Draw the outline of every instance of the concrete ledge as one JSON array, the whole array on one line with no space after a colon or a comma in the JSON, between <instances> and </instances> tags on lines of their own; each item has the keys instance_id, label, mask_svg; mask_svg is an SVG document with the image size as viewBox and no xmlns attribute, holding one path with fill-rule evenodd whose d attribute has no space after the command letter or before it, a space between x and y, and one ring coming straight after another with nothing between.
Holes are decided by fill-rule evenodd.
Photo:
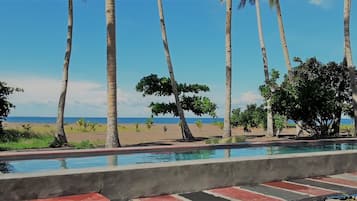
<instances>
[{"instance_id":1,"label":"concrete ledge","mask_svg":"<svg viewBox=\"0 0 357 201\"><path fill-rule=\"evenodd\" d=\"M8 174L0 176L0 200L18 200L44 198L58 196L71 195L92 192L99 192L105 196L112 200L126 200L142 196L150 196L162 194L168 194L203 190L212 188L236 185L256 184L269 181L335 174L357 171L357 150L352 151L322 152L315 153L295 154L278 155L260 157L238 158L231 158L215 160L202 160L125 166L121 167L114 167L56 171L44 173L24 174Z\"/></svg>"}]
</instances>

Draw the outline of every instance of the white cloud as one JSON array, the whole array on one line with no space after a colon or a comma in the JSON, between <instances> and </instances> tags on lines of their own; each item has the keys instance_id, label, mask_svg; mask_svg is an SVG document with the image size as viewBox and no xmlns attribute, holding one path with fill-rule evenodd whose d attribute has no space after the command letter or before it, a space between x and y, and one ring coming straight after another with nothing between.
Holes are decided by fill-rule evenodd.
<instances>
[{"instance_id":1,"label":"white cloud","mask_svg":"<svg viewBox=\"0 0 357 201\"><path fill-rule=\"evenodd\" d=\"M15 77L5 78L4 81L8 83L9 86L16 86L24 89L24 93L18 93L11 96L10 99L16 106L15 110L11 114L15 116L56 116L57 112L57 107L61 84L60 80L45 78L34 76L24 76L22 77ZM106 87L104 84L100 83L85 81L72 81L70 80L68 84L65 113L66 116L106 116L106 103L107 99L106 94ZM165 97L147 97L143 98L140 94L135 91L126 91L122 89L118 89L118 116L148 116L150 113L148 106L151 101L165 101L170 98Z\"/></svg>"},{"instance_id":2,"label":"white cloud","mask_svg":"<svg viewBox=\"0 0 357 201\"><path fill-rule=\"evenodd\" d=\"M330 8L332 6L333 0L309 0L309 3L313 5L322 7L323 8Z\"/></svg>"},{"instance_id":3,"label":"white cloud","mask_svg":"<svg viewBox=\"0 0 357 201\"><path fill-rule=\"evenodd\" d=\"M257 103L258 105L261 101L262 103L263 97L256 92L248 91L243 93L237 98L239 99L233 99L232 103L234 104L243 105L252 104Z\"/></svg>"}]
</instances>

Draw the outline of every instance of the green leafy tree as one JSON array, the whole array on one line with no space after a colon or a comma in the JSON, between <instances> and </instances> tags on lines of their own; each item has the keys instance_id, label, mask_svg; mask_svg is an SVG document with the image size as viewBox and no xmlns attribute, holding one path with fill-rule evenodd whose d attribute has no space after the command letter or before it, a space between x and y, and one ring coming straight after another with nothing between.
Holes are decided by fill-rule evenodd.
<instances>
[{"instance_id":1,"label":"green leafy tree","mask_svg":"<svg viewBox=\"0 0 357 201\"><path fill-rule=\"evenodd\" d=\"M186 84L176 83L177 87L178 95L180 100L180 104L183 110L192 111L196 115L201 116L206 114L216 118L216 113L215 113L217 106L207 97L197 95L201 92L209 92L209 87L205 85L197 84ZM173 95L173 91L171 86L171 82L170 78L164 77L159 77L155 74L151 74L151 75L143 77L136 85L136 91L141 92L144 97L148 95L161 96L169 96ZM153 102L148 106L151 108L152 114L156 116L161 114L163 115L168 114L172 114L175 116L179 116L177 108L176 103L172 102L167 103L161 102ZM186 139L184 134L182 138Z\"/></svg>"},{"instance_id":2,"label":"green leafy tree","mask_svg":"<svg viewBox=\"0 0 357 201\"><path fill-rule=\"evenodd\" d=\"M7 83L0 81L0 132L2 135L3 131L3 124L2 126L3 121L5 121L10 112L11 108L15 108L15 105L8 100L9 95L10 95L16 92L23 92L23 89L12 87L7 86Z\"/></svg>"},{"instance_id":3,"label":"green leafy tree","mask_svg":"<svg viewBox=\"0 0 357 201\"><path fill-rule=\"evenodd\" d=\"M300 121L302 129L313 135L322 136L334 135L339 133L339 126L342 113L351 114L351 92L349 80L348 70L345 62L339 64L332 62L325 64L321 63L315 58L309 58L304 62L298 58L294 59L300 64L292 70L293 79L289 81L287 75L278 89L272 94L273 111L292 120L296 123ZM263 89L268 86L262 86Z\"/></svg>"}]
</instances>

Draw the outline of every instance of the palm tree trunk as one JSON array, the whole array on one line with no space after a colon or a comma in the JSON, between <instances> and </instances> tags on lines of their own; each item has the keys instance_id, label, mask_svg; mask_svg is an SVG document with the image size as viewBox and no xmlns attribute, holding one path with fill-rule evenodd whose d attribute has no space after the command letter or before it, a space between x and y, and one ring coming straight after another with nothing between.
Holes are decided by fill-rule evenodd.
<instances>
[{"instance_id":1,"label":"palm tree trunk","mask_svg":"<svg viewBox=\"0 0 357 201\"><path fill-rule=\"evenodd\" d=\"M115 11L115 0L106 0L106 13L107 35L107 101L108 105L107 112L107 131L106 142L105 147L109 148L110 147L120 147L119 136L118 138L117 117L117 94L116 71L116 42Z\"/></svg>"},{"instance_id":2,"label":"palm tree trunk","mask_svg":"<svg viewBox=\"0 0 357 201\"><path fill-rule=\"evenodd\" d=\"M231 24L232 4L232 0L226 0L226 35L225 39L226 45L226 91L225 106L224 127L224 132L223 137L231 137L231 81L232 83L231 78L232 71L231 73L232 64L232 60L231 39Z\"/></svg>"},{"instance_id":3,"label":"palm tree trunk","mask_svg":"<svg viewBox=\"0 0 357 201\"><path fill-rule=\"evenodd\" d=\"M166 58L167 63L170 76L171 83L174 96L179 116L181 121L181 125L185 139L183 140L194 140L194 138L190 130L186 121L182 107L180 103L180 101L178 93L177 84L175 80L174 74L173 67L170 55L168 42L167 37L165 24L163 12L162 0L158 0L158 7L160 20L162 37Z\"/></svg>"},{"instance_id":4,"label":"palm tree trunk","mask_svg":"<svg viewBox=\"0 0 357 201\"><path fill-rule=\"evenodd\" d=\"M278 0L274 1L276 2L277 17L279 28L280 38L283 51L286 65L288 72L289 79L291 80L291 74L292 68L287 45L284 28L282 16L280 5L280 1Z\"/></svg>"},{"instance_id":5,"label":"palm tree trunk","mask_svg":"<svg viewBox=\"0 0 357 201\"><path fill-rule=\"evenodd\" d=\"M288 72L288 77L291 82L292 80L292 67L291 63L286 39L285 34L284 27L281 10L280 5L280 0L275 0L275 5L277 12L277 17L279 29L281 43L284 55L286 65ZM300 125L296 125L296 134L298 135L301 131ZM301 124L303 123L299 121L299 123L297 124Z\"/></svg>"},{"instance_id":6,"label":"palm tree trunk","mask_svg":"<svg viewBox=\"0 0 357 201\"><path fill-rule=\"evenodd\" d=\"M55 142L52 144L55 146L60 146L64 145L68 143L67 140L64 128L64 113L68 81L68 72L71 54L72 45L72 41L73 19L73 4L72 0L68 0L68 17L67 44L65 56L64 61L63 74L62 87L59 100L58 109L57 121L56 126L57 126L57 130L55 134Z\"/></svg>"},{"instance_id":7,"label":"palm tree trunk","mask_svg":"<svg viewBox=\"0 0 357 201\"><path fill-rule=\"evenodd\" d=\"M269 75L268 62L266 51L263 34L262 27L260 11L260 5L259 0L257 0L255 1L256 9L257 21L258 27L259 39L262 53L264 69L265 81L268 86L269 79ZM267 134L268 136L272 136L274 135L273 130L273 116L271 108L271 101L269 98L267 101Z\"/></svg>"},{"instance_id":8,"label":"palm tree trunk","mask_svg":"<svg viewBox=\"0 0 357 201\"><path fill-rule=\"evenodd\" d=\"M347 61L347 65L349 70L351 89L352 89L352 100L354 115L354 124L355 128L353 134L353 136L357 136L357 95L356 78L355 67L353 66L352 55L351 45L350 38L350 18L351 4L351 0L345 0L344 3L344 51L345 57Z\"/></svg>"}]
</instances>

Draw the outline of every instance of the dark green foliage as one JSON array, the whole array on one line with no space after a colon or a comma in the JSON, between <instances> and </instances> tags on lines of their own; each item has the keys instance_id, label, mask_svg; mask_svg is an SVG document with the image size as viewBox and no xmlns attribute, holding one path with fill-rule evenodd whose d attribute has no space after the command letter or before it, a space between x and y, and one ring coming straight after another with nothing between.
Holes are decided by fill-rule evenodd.
<instances>
[{"instance_id":1,"label":"dark green foliage","mask_svg":"<svg viewBox=\"0 0 357 201\"><path fill-rule=\"evenodd\" d=\"M302 129L314 135L321 136L333 135L339 133L339 125L342 113L351 114L351 91L349 85L349 80L348 71L346 65L333 62L326 64L321 63L315 58L310 58L304 62L297 58L294 60L299 62L299 66L295 67L292 72L294 77L291 81L285 76L284 80L280 87L272 94L273 111L285 116L289 119L302 122ZM262 92L266 86L261 86Z\"/></svg>"},{"instance_id":2,"label":"dark green foliage","mask_svg":"<svg viewBox=\"0 0 357 201\"><path fill-rule=\"evenodd\" d=\"M252 5L256 4L255 3L255 0L240 0L239 6L238 7L239 9L244 8L247 2L247 1Z\"/></svg>"},{"instance_id":3,"label":"dark green foliage","mask_svg":"<svg viewBox=\"0 0 357 201\"><path fill-rule=\"evenodd\" d=\"M11 108L15 108L15 104L14 106L8 99L8 96L14 93L15 92L22 92L23 90L19 88L16 88L7 86L7 83L0 81L0 133L1 135L3 130L2 123L2 122L6 120L7 117L10 112Z\"/></svg>"},{"instance_id":4,"label":"dark green foliage","mask_svg":"<svg viewBox=\"0 0 357 201\"><path fill-rule=\"evenodd\" d=\"M33 138L35 138L39 135L37 135L33 132L30 130L21 130L9 129L5 129L7 130L3 130L2 134L0 136L0 142L15 142L22 138L28 139Z\"/></svg>"},{"instance_id":5,"label":"dark green foliage","mask_svg":"<svg viewBox=\"0 0 357 201\"><path fill-rule=\"evenodd\" d=\"M237 126L242 126L246 128L251 127L262 127L266 128L266 112L263 105L260 105L259 107L255 104L250 104L252 105L247 105L247 107L245 110L241 112L240 108L234 109L232 112L232 126L236 127Z\"/></svg>"},{"instance_id":6,"label":"dark green foliage","mask_svg":"<svg viewBox=\"0 0 357 201\"><path fill-rule=\"evenodd\" d=\"M209 87L205 85L195 84L184 84L178 83L178 92L180 96L180 102L183 110L192 111L196 115L200 116L206 114L211 116L216 117L216 113L215 112L216 108L216 104L212 102L209 98L191 94L197 94L201 92L209 92ZM136 90L142 93L143 96L149 95L162 96L170 96L173 94L170 79L166 77L159 78L155 73L150 75L142 78L136 86ZM178 116L178 113L176 105L174 102L164 103L156 103L152 102L149 106L151 108L152 114L156 115L163 114L173 114L174 116ZM185 94L190 93L190 96Z\"/></svg>"}]
</instances>

